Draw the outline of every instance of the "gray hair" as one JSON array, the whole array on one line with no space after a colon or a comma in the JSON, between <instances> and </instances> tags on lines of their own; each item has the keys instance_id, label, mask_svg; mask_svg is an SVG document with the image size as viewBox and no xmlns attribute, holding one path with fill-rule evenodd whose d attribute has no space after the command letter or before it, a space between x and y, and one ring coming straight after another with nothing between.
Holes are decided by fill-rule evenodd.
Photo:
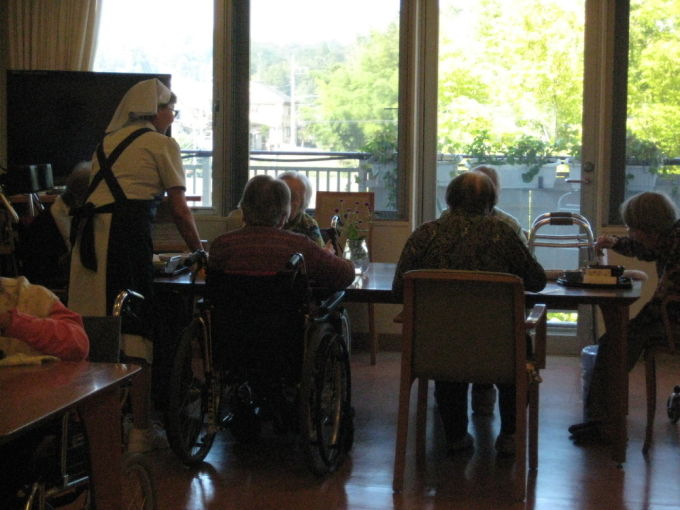
<instances>
[{"instance_id":1,"label":"gray hair","mask_svg":"<svg viewBox=\"0 0 680 510\"><path fill-rule=\"evenodd\" d=\"M666 233L678 219L678 212L677 208L667 195L657 192L642 192L631 197L624 202L620 207L620 212L626 226L630 228L640 230L646 233L654 234Z\"/></svg>"},{"instance_id":2,"label":"gray hair","mask_svg":"<svg viewBox=\"0 0 680 510\"><path fill-rule=\"evenodd\" d=\"M256 175L248 181L244 189L240 204L243 214L244 220L247 225L262 226L277 226L284 215L287 217L290 213L290 190L284 182L267 175Z\"/></svg>"},{"instance_id":3,"label":"gray hair","mask_svg":"<svg viewBox=\"0 0 680 510\"><path fill-rule=\"evenodd\" d=\"M446 191L446 201L450 210L457 210L472 213L485 215L491 212L497 201L497 194L496 189L491 179L481 172L465 172L452 180L449 184Z\"/></svg>"},{"instance_id":4,"label":"gray hair","mask_svg":"<svg viewBox=\"0 0 680 510\"><path fill-rule=\"evenodd\" d=\"M312 197L313 190L310 182L307 176L303 173L295 171L286 171L286 172L279 174L278 178L283 180L290 179L296 179L303 184L305 190L304 195L302 202L301 211L305 212L308 207Z\"/></svg>"},{"instance_id":5,"label":"gray hair","mask_svg":"<svg viewBox=\"0 0 680 510\"><path fill-rule=\"evenodd\" d=\"M497 171L495 168L487 165L480 165L472 169L472 171L482 173L490 178L492 182L496 188L498 194L499 186L499 179Z\"/></svg>"}]
</instances>

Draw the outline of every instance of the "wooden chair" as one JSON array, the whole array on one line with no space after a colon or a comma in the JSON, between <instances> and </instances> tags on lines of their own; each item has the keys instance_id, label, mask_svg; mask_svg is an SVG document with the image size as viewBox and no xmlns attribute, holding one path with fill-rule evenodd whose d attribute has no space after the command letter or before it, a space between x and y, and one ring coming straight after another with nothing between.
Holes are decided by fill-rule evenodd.
<instances>
[{"instance_id":1,"label":"wooden chair","mask_svg":"<svg viewBox=\"0 0 680 510\"><path fill-rule=\"evenodd\" d=\"M316 192L316 199L315 218L321 230L330 229L333 216L341 215L349 208L359 211L359 216L366 227L365 231L369 255L369 260L373 261L372 236L372 213L374 209L374 192ZM374 303L368 303L368 318L371 364L375 366L378 348L378 337L375 325L375 307ZM346 239L343 235L339 235L337 243L341 255Z\"/></svg>"},{"instance_id":2,"label":"wooden chair","mask_svg":"<svg viewBox=\"0 0 680 510\"><path fill-rule=\"evenodd\" d=\"M655 418L657 394L656 387L656 355L660 353L665 353L672 354L677 352L676 341L680 332L678 325L671 321L668 311L669 306L673 306L680 307L680 296L676 295L669 295L662 301L661 308L661 314L667 343L663 345L656 345L646 348L644 353L647 407L647 414L645 440L643 445L642 452L646 455L653 441L653 431Z\"/></svg>"},{"instance_id":3,"label":"wooden chair","mask_svg":"<svg viewBox=\"0 0 680 510\"><path fill-rule=\"evenodd\" d=\"M406 272L404 280L404 301L401 375L393 489L399 492L403 486L409 415L409 403L412 384L415 379L419 379L416 422L417 443L424 444L424 438L427 406L428 380L463 381L474 383L511 383L516 385L516 465L514 471L514 495L519 499L525 499L526 493L527 438L528 431L528 463L531 470L537 469L538 419L538 379L536 371L545 366L546 306L541 304L535 305L526 319L523 283L518 276L501 273L443 270L418 270ZM527 331L534 331L533 364L527 365Z\"/></svg>"}]
</instances>

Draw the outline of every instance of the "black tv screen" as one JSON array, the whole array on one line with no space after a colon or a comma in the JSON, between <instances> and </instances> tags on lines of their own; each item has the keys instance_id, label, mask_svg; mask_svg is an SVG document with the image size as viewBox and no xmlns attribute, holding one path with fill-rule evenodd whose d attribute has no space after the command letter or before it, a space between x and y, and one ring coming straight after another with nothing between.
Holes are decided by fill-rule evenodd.
<instances>
[{"instance_id":1,"label":"black tv screen","mask_svg":"<svg viewBox=\"0 0 680 510\"><path fill-rule=\"evenodd\" d=\"M19 165L51 163L55 184L62 184L74 165L81 161L90 160L119 102L127 90L137 82L156 77L170 88L171 76L167 74L101 73L101 72L9 70L7 74L7 154L9 170Z\"/></svg>"}]
</instances>

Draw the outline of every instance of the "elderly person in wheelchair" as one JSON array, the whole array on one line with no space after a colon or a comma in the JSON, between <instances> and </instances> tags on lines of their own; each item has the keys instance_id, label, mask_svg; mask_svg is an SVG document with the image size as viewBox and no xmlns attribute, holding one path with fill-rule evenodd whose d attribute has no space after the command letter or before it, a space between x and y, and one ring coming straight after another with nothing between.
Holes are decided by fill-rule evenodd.
<instances>
[{"instance_id":1,"label":"elderly person in wheelchair","mask_svg":"<svg viewBox=\"0 0 680 510\"><path fill-rule=\"evenodd\" d=\"M303 235L284 230L290 210L290 190L283 181L259 174L246 183L241 203L246 226L218 237L211 246L207 272L205 300L195 319L182 336L175 360L170 390L167 430L171 448L188 465L203 459L211 446L216 429L222 426L229 429L236 439L243 442L256 439L263 421L271 419L276 432L297 432L308 465L314 473L324 474L336 469L351 446L353 436L348 347L343 329L342 290L354 280L354 268L351 262L338 257Z\"/></svg>"},{"instance_id":2,"label":"elderly person in wheelchair","mask_svg":"<svg viewBox=\"0 0 680 510\"><path fill-rule=\"evenodd\" d=\"M283 229L287 222L291 208L291 192L283 181L264 175L260 175L252 178L246 185L241 202L245 225L243 228L224 234L215 239L210 248L210 256L209 269L225 271L277 271L283 268L292 254L298 252L303 254L307 268L308 275L316 287L322 287L331 290L341 290L351 284L355 276L353 265L350 261L335 256L332 251L323 249L306 237Z\"/></svg>"}]
</instances>

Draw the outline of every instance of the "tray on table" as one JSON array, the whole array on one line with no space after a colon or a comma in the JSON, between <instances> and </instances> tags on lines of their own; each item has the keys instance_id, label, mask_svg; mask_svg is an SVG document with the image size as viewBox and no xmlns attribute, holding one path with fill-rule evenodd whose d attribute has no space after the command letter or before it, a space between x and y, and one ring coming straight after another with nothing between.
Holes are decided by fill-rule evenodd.
<instances>
[{"instance_id":1,"label":"tray on table","mask_svg":"<svg viewBox=\"0 0 680 510\"><path fill-rule=\"evenodd\" d=\"M600 283L587 283L576 281L568 281L564 278L560 277L555 282L566 287L583 288L613 288L628 289L632 288L632 281L629 277L619 276L617 283L610 284Z\"/></svg>"}]
</instances>

